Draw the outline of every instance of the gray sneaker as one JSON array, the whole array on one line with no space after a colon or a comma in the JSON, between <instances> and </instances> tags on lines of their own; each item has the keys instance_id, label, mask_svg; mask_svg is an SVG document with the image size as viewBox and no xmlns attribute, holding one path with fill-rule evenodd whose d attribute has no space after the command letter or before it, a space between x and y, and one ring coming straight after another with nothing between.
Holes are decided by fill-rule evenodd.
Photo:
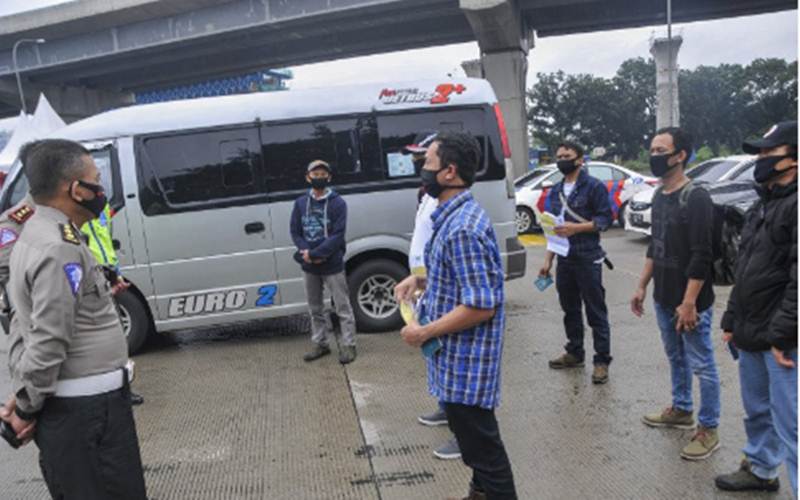
<instances>
[{"instance_id":1,"label":"gray sneaker","mask_svg":"<svg viewBox=\"0 0 800 500\"><path fill-rule=\"evenodd\" d=\"M323 345L315 344L313 348L307 353L303 356L304 362L309 362L314 361L326 355L330 354L330 347Z\"/></svg>"},{"instance_id":2,"label":"gray sneaker","mask_svg":"<svg viewBox=\"0 0 800 500\"><path fill-rule=\"evenodd\" d=\"M356 348L353 344L353 346L344 346L340 347L339 352L339 362L342 364L348 364L352 362L356 359L357 354L356 353Z\"/></svg>"},{"instance_id":3,"label":"gray sneaker","mask_svg":"<svg viewBox=\"0 0 800 500\"><path fill-rule=\"evenodd\" d=\"M444 460L461 459L461 453L456 439L452 437L452 439L443 445L433 451L434 457Z\"/></svg>"},{"instance_id":4,"label":"gray sneaker","mask_svg":"<svg viewBox=\"0 0 800 500\"><path fill-rule=\"evenodd\" d=\"M430 426L440 426L448 424L447 418L445 412L439 407L435 412L426 415L422 415L418 417L418 422L423 425Z\"/></svg>"}]
</instances>

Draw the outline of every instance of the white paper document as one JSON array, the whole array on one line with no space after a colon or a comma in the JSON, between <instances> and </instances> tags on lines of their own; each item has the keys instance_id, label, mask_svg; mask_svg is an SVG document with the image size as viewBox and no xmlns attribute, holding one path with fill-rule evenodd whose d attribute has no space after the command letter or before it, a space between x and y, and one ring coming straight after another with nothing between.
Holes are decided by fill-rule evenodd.
<instances>
[{"instance_id":1,"label":"white paper document","mask_svg":"<svg viewBox=\"0 0 800 500\"><path fill-rule=\"evenodd\" d=\"M548 212L542 212L539 217L539 221L546 238L547 244L547 250L551 251L558 255L565 257L568 255L570 246L568 238L558 236L555 232L555 227L560 226L564 224L564 220L563 216L556 216Z\"/></svg>"}]
</instances>

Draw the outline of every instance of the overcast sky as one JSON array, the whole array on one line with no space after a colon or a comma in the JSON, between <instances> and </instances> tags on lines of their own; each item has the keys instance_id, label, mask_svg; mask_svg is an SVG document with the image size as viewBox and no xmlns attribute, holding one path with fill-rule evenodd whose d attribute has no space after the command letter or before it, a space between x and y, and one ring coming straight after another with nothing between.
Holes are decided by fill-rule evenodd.
<instances>
[{"instance_id":1,"label":"overcast sky","mask_svg":"<svg viewBox=\"0 0 800 500\"><path fill-rule=\"evenodd\" d=\"M758 57L778 57L792 61L798 58L798 12L794 10L779 13L676 25L676 33L682 33L684 40L677 63L683 68L730 63L746 64ZM460 65L462 61L479 57L477 43L467 43L424 49L420 49L293 67L295 78L290 84L291 89L369 81L398 81L429 77L443 77L448 74L463 75ZM529 54L529 85L537 72L552 72L561 69L568 73L589 73L599 76L612 76L624 60L634 57L649 57L649 46L651 35L663 36L665 28L661 26L536 39L536 46ZM0 16L65 2L65 0L0 0Z\"/></svg>"}]
</instances>

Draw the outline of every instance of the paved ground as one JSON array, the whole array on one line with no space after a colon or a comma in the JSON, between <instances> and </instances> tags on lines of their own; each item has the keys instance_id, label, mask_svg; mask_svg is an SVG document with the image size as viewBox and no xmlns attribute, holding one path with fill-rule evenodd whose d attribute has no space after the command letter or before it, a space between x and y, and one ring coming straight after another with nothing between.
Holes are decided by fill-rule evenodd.
<instances>
[{"instance_id":1,"label":"paved ground","mask_svg":"<svg viewBox=\"0 0 800 500\"><path fill-rule=\"evenodd\" d=\"M148 401L136 413L149 492L152 499L434 499L464 492L470 474L460 462L434 460L430 451L449 437L445 428L426 429L415 422L416 416L433 408L434 402L426 394L423 362L419 353L401 343L396 333L359 336L359 360L343 369L332 356L307 366L300 358L307 346L305 320L294 318L209 332L172 335L166 342L137 357L138 379L135 387ZM559 353L564 340L555 289L539 292L531 284L544 252L536 238L529 238L528 277L508 283L508 322L504 369L504 404L498 412L501 428L511 458L521 499L721 499L762 498L758 495L722 495L713 488L712 477L737 466L744 437L736 366L720 341L717 352L722 378L723 415L720 430L723 446L718 453L703 463L681 461L677 453L690 437L690 432L649 429L639 422L642 414L669 404L668 366L661 347L652 311L640 321L629 313L628 300L642 262L645 240L615 229L605 237L605 245L617 269L605 274L615 359L607 386L592 386L589 369L558 373L547 369L547 359ZM16 452L0 445L0 497L11 500L48 498L37 467L34 445ZM9 391L6 369L0 370L0 395ZM784 474L782 494L765 498L790 498ZM0 339L0 359L5 359L5 341ZM718 304L724 304L725 290L720 290Z\"/></svg>"}]
</instances>

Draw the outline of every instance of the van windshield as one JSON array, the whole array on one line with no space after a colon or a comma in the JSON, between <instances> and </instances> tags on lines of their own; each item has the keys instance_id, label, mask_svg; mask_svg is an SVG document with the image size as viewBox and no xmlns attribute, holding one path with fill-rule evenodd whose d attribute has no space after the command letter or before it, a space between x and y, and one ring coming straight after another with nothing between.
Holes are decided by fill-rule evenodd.
<instances>
[{"instance_id":1,"label":"van windshield","mask_svg":"<svg viewBox=\"0 0 800 500\"><path fill-rule=\"evenodd\" d=\"M12 184L8 187L10 194L4 198L2 209L4 211L20 202L28 191L29 187L27 177L21 174L21 166L18 159L10 170L9 178L13 179ZM112 169L111 152L110 148L90 152L100 173L101 183L104 188L106 195L109 200L114 198L114 189L112 179Z\"/></svg>"}]
</instances>

